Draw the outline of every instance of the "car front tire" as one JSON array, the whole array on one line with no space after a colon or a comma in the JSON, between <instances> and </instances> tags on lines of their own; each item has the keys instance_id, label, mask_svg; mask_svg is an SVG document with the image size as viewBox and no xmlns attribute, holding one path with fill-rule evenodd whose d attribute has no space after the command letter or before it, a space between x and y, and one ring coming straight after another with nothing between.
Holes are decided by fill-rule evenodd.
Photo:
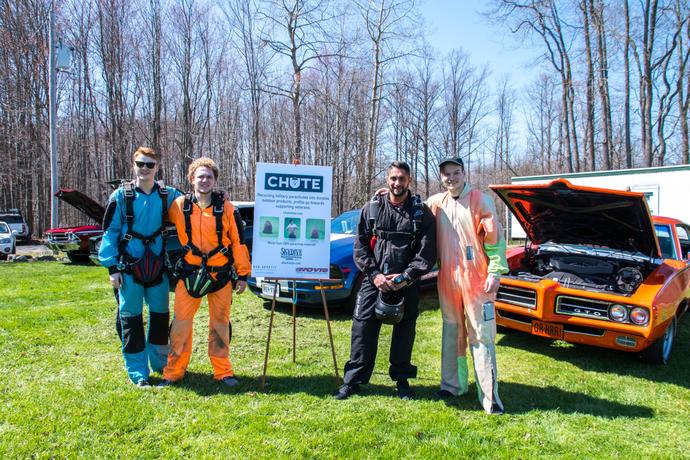
<instances>
[{"instance_id":1,"label":"car front tire","mask_svg":"<svg viewBox=\"0 0 690 460\"><path fill-rule=\"evenodd\" d=\"M77 252L68 252L67 255L68 258L71 263L80 264L84 264L91 265L92 263L88 255L89 254L85 254Z\"/></svg>"},{"instance_id":2,"label":"car front tire","mask_svg":"<svg viewBox=\"0 0 690 460\"><path fill-rule=\"evenodd\" d=\"M663 335L650 346L641 352L641 356L644 361L651 364L663 365L668 364L674 343L677 327L677 318L674 316Z\"/></svg>"}]
</instances>

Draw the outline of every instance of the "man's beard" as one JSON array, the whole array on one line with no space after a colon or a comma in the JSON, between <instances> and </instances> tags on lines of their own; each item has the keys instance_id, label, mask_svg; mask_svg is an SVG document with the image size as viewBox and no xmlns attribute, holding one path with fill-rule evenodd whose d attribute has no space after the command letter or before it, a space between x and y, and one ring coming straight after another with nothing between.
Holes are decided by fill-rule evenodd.
<instances>
[{"instance_id":1,"label":"man's beard","mask_svg":"<svg viewBox=\"0 0 690 460\"><path fill-rule=\"evenodd\" d=\"M391 188L390 191L394 196L399 197L404 195L408 192L408 188L399 188L397 189Z\"/></svg>"}]
</instances>

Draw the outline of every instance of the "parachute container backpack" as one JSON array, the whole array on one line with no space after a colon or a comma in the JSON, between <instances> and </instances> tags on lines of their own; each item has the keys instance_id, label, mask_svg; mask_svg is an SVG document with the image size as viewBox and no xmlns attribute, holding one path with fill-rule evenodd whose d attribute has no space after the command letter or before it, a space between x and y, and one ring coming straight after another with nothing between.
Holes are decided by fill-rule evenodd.
<instances>
[{"instance_id":1,"label":"parachute container backpack","mask_svg":"<svg viewBox=\"0 0 690 460\"><path fill-rule=\"evenodd\" d=\"M212 200L212 207L216 225L217 246L208 253L204 253L196 246L192 242L191 224L192 204L193 197L190 193L186 195L183 207L183 211L188 242L184 247L185 250L201 258L201 265L188 264L183 257L179 260L175 271L179 273L187 291L192 297L200 298L209 293L217 291L237 277L234 267L231 249L223 245L222 236L223 226L222 221L224 206L224 195L213 191ZM207 260L217 253L223 254L227 260L226 264L219 266L207 266ZM236 214L234 217L236 222L240 215ZM242 226L237 225L241 235Z\"/></svg>"}]
</instances>

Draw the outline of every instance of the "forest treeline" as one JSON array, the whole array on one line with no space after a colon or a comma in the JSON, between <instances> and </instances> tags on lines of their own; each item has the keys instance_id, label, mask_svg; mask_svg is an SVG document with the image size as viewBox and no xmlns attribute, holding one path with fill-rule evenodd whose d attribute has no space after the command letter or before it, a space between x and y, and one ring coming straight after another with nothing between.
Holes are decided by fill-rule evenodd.
<instances>
[{"instance_id":1,"label":"forest treeline","mask_svg":"<svg viewBox=\"0 0 690 460\"><path fill-rule=\"evenodd\" d=\"M54 0L58 37L74 48L71 69L58 74L58 121L60 187L78 189L104 203L110 190L105 182L129 176L131 152L142 144L161 150L164 156L162 175L166 182L185 189L185 167L198 155L216 158L223 173L219 183L235 199L252 199L256 162L294 162L334 166L333 214L361 205L383 181L385 165L396 158L412 164L418 192L424 197L439 190L437 167L439 157L463 156L474 184L505 182L518 175L614 169L688 163L688 138L690 10L687 0L643 0L495 1L485 4L486 26L511 38L517 47L535 47L542 56L516 72L534 71L534 81L521 88L511 84L510 76L491 75L485 62L472 62L459 42L446 54L428 46L427 32L432 26L423 21L424 2L405 0ZM50 223L50 157L48 111L48 48L49 0L0 0L0 208L19 207L38 236ZM59 215L62 223L84 220L64 204Z\"/></svg>"}]
</instances>

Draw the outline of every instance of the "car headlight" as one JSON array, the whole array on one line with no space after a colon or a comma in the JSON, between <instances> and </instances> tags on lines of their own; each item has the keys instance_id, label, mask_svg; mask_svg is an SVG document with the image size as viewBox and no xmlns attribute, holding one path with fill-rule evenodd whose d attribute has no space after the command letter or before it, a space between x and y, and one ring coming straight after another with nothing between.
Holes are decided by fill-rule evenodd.
<instances>
[{"instance_id":1,"label":"car headlight","mask_svg":"<svg viewBox=\"0 0 690 460\"><path fill-rule=\"evenodd\" d=\"M625 306L618 304L612 304L609 308L609 318L614 321L619 322L625 322L628 317L628 310Z\"/></svg>"},{"instance_id":2,"label":"car headlight","mask_svg":"<svg viewBox=\"0 0 690 460\"><path fill-rule=\"evenodd\" d=\"M630 318L631 322L637 325L644 325L648 323L649 319L649 311L645 308L640 307L636 307L631 310L630 314Z\"/></svg>"},{"instance_id":3,"label":"car headlight","mask_svg":"<svg viewBox=\"0 0 690 460\"><path fill-rule=\"evenodd\" d=\"M0 238L0 244L8 244L12 242L11 238Z\"/></svg>"}]
</instances>

